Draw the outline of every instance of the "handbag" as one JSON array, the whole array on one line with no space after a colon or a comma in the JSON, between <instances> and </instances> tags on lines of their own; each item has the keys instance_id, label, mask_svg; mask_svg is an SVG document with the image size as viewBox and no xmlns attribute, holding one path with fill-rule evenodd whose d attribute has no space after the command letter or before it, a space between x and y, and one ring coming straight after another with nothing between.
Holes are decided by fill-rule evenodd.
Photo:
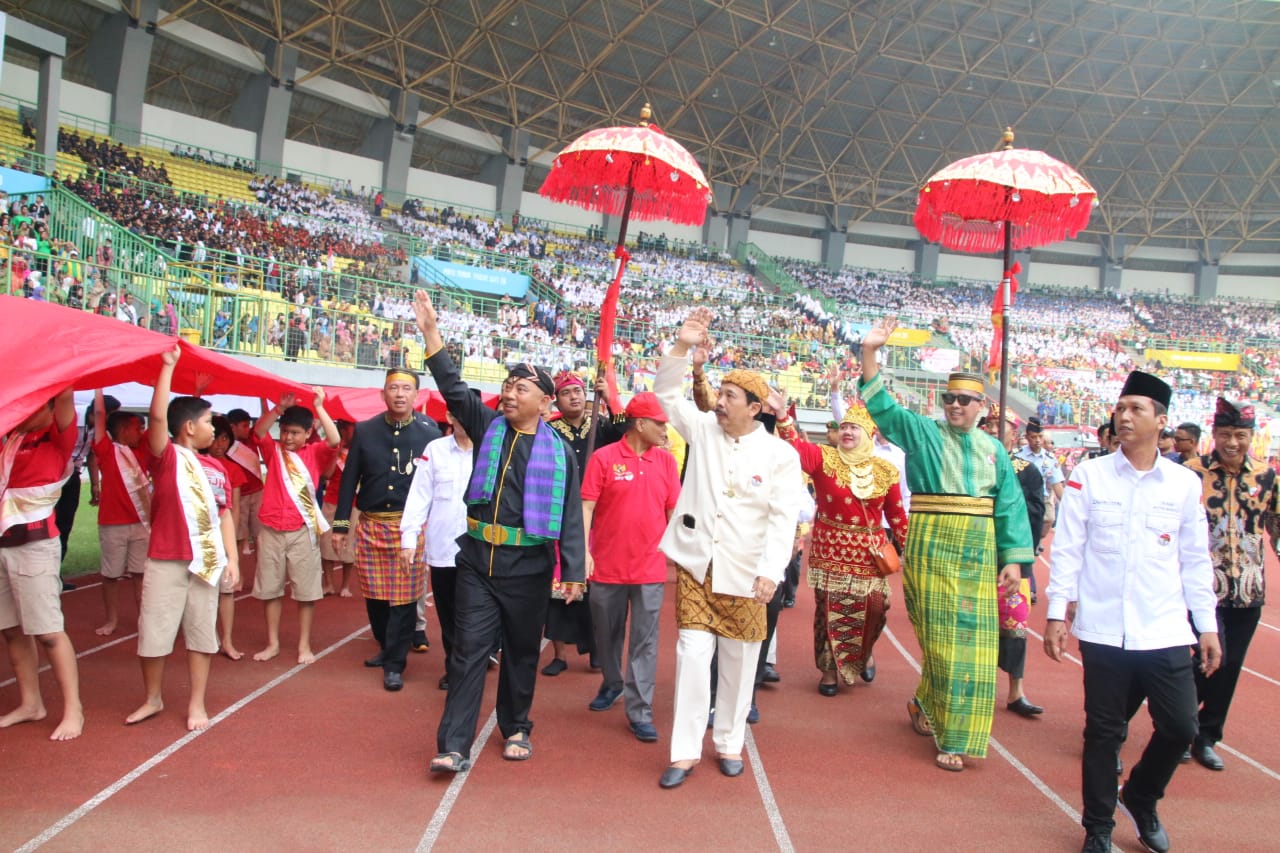
<instances>
[{"instance_id":1,"label":"handbag","mask_svg":"<svg viewBox=\"0 0 1280 853\"><path fill-rule=\"evenodd\" d=\"M882 532L883 539L882 544L869 547L869 551L874 565L882 578L901 571L901 560L897 551ZM865 503L855 495L855 498L863 508L864 516L866 515Z\"/></svg>"}]
</instances>

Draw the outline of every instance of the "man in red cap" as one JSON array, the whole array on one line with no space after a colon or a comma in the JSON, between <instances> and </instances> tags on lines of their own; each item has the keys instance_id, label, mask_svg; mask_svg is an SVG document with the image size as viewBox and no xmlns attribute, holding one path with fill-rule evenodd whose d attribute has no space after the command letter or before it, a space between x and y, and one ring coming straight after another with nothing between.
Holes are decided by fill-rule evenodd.
<instances>
[{"instance_id":1,"label":"man in red cap","mask_svg":"<svg viewBox=\"0 0 1280 853\"><path fill-rule=\"evenodd\" d=\"M621 440L593 454L587 464L582 489L584 526L590 533L586 576L593 582L590 603L597 653L603 676L600 690L589 706L592 711L605 711L623 695L630 729L640 742L655 742L659 736L653 724L652 704L657 664L658 628L666 575L666 560L658 547L681 490L675 458L666 450L668 417L652 391L635 395L626 408L626 432ZM627 626L630 609L630 642L625 680L622 667L622 643Z\"/></svg>"}]
</instances>

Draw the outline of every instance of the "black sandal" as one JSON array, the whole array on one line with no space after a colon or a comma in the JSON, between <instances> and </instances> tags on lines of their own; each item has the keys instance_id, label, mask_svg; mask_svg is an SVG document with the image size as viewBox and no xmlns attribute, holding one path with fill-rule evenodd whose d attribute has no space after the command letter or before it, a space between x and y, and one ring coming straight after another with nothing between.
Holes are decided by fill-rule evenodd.
<instances>
[{"instance_id":1,"label":"black sandal","mask_svg":"<svg viewBox=\"0 0 1280 853\"><path fill-rule=\"evenodd\" d=\"M530 759L533 753L533 747L527 732L519 732L518 734L506 740L503 747L502 758L508 761L524 761ZM522 754L512 754L507 751L511 747L517 747L526 751Z\"/></svg>"},{"instance_id":2,"label":"black sandal","mask_svg":"<svg viewBox=\"0 0 1280 853\"><path fill-rule=\"evenodd\" d=\"M429 767L430 772L448 772L455 773L468 770L471 765L470 760L455 752L444 752L436 755L431 761Z\"/></svg>"}]
</instances>

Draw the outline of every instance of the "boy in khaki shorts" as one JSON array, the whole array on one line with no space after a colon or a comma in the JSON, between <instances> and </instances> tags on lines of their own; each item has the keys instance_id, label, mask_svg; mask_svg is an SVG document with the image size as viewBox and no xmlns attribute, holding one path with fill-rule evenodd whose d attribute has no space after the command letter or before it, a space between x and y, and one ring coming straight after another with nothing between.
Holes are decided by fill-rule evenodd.
<instances>
[{"instance_id":1,"label":"boy in khaki shorts","mask_svg":"<svg viewBox=\"0 0 1280 853\"><path fill-rule=\"evenodd\" d=\"M140 607L138 649L145 694L144 703L126 718L126 725L141 722L163 711L162 684L165 663L181 626L187 653L190 682L187 728L192 731L204 730L209 724L205 698L211 659L218 650L216 623L220 583L224 577L233 584L239 576L228 476L217 460L196 451L209 447L213 439L211 404L197 397L178 397L169 402L172 375L181 351L177 347L162 355L162 366L153 390L147 438L153 484L152 528Z\"/></svg>"},{"instance_id":2,"label":"boy in khaki shorts","mask_svg":"<svg viewBox=\"0 0 1280 853\"><path fill-rule=\"evenodd\" d=\"M47 714L39 688L37 639L45 650L64 698L64 716L49 738L56 741L72 740L82 733L84 719L78 688L78 669L74 649L65 631L60 604L62 585L60 574L61 548L54 513L78 435L72 390L68 389L17 426L0 444L0 630L3 634L20 693L19 707L0 717L0 728L44 719Z\"/></svg>"},{"instance_id":3,"label":"boy in khaki shorts","mask_svg":"<svg viewBox=\"0 0 1280 853\"><path fill-rule=\"evenodd\" d=\"M245 409L235 408L226 414L232 430L232 442L227 451L224 467L231 462L244 476L239 501L236 506L237 530L237 542L242 556L249 557L255 555L257 542L261 529L259 514L263 492L263 478L256 446L252 440L253 420ZM253 560L242 561L242 575L247 574L253 567Z\"/></svg>"},{"instance_id":4,"label":"boy in khaki shorts","mask_svg":"<svg viewBox=\"0 0 1280 853\"><path fill-rule=\"evenodd\" d=\"M351 583L355 570L354 537L344 537L341 548L334 548L332 530L320 536L320 548L324 571L324 595L337 594L341 597L352 598ZM335 422L340 435L341 444L335 461L325 473L326 484L322 501L322 509L326 521L331 527L335 516L346 457L354 432L354 423L340 419ZM351 522L353 526L358 519L358 510L353 508ZM341 587L336 583L341 569Z\"/></svg>"},{"instance_id":5,"label":"boy in khaki shorts","mask_svg":"<svg viewBox=\"0 0 1280 853\"><path fill-rule=\"evenodd\" d=\"M144 430L141 416L118 409L107 415L103 394L100 388L94 397L94 452L99 472L98 530L100 547L100 571L106 621L94 632L100 636L109 636L115 631L119 618L119 580L128 576L138 582L134 590L140 590L140 576L144 570L150 534L151 485L146 470L146 461L139 450Z\"/></svg>"},{"instance_id":6,"label":"boy in khaki shorts","mask_svg":"<svg viewBox=\"0 0 1280 853\"><path fill-rule=\"evenodd\" d=\"M214 439L207 451L208 455L219 461L227 473L231 512L237 535L237 546L240 540L241 518L243 499L242 490L248 478L245 469L228 458L227 453L235 441L231 425L225 416L215 415L212 420ZM218 620L221 654L234 662L244 656L235 646L232 638L234 619L236 594L242 590L244 582L243 572L233 581L224 574L219 591ZM255 452L255 467L257 457Z\"/></svg>"},{"instance_id":7,"label":"boy in khaki shorts","mask_svg":"<svg viewBox=\"0 0 1280 853\"><path fill-rule=\"evenodd\" d=\"M286 576L292 585L292 596L297 603L299 622L298 663L305 664L314 660L310 639L316 601L323 598L322 575L318 538L329 529L315 495L321 473L335 460L340 439L338 429L323 407L324 390L315 386L313 406L324 430L324 442L308 443L313 424L312 413L295 403L294 395L286 393L276 407L264 413L255 426L253 438L267 469L260 519L262 523L253 596L263 601L267 632L267 647L253 656L256 661L269 661L279 654L279 629ZM277 418L280 424L278 444L267 435Z\"/></svg>"}]
</instances>

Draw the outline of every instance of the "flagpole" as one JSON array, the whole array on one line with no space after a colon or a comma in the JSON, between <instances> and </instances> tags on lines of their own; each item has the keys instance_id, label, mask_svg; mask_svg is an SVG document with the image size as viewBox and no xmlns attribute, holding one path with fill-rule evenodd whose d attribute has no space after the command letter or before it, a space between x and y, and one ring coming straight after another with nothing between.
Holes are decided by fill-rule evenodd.
<instances>
[{"instance_id":1,"label":"flagpole","mask_svg":"<svg viewBox=\"0 0 1280 853\"><path fill-rule=\"evenodd\" d=\"M1007 418L1007 398L1009 351L1009 306L1011 301L1012 253L1012 222L1004 222L1005 236L1003 253L1004 271L1003 279L1001 283L1002 293L1001 320L1001 352L999 398L999 423L998 434L1000 441L1004 443Z\"/></svg>"}]
</instances>

